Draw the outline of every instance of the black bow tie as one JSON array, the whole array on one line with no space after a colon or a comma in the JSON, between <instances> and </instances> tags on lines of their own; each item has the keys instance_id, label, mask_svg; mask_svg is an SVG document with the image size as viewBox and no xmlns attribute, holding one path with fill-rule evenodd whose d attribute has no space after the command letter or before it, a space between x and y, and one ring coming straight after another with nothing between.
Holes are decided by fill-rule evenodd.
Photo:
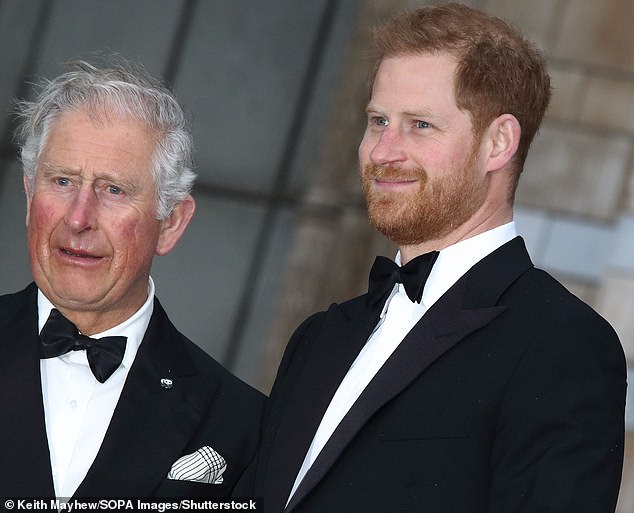
<instances>
[{"instance_id":1,"label":"black bow tie","mask_svg":"<svg viewBox=\"0 0 634 513\"><path fill-rule=\"evenodd\" d=\"M127 337L121 336L113 336L96 339L80 334L75 325L67 319L56 309L52 309L48 319L42 329L40 335L41 342L40 347L40 357L44 359L56 357L67 353L73 350L86 350L89 365L94 376L100 383L104 383L114 372L121 363L125 350Z\"/></svg>"},{"instance_id":2,"label":"black bow tie","mask_svg":"<svg viewBox=\"0 0 634 513\"><path fill-rule=\"evenodd\" d=\"M411 301L420 303L425 283L439 254L436 250L414 258L401 268L391 259L381 256L377 256L370 272L369 287L367 302L372 305L387 298L396 283L402 283L408 296Z\"/></svg>"}]
</instances>

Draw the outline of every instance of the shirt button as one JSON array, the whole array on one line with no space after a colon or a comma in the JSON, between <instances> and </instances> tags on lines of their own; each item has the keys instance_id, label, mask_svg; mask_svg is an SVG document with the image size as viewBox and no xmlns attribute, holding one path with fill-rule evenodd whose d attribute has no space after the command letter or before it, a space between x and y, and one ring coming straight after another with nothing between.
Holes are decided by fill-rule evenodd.
<instances>
[{"instance_id":1,"label":"shirt button","mask_svg":"<svg viewBox=\"0 0 634 513\"><path fill-rule=\"evenodd\" d=\"M70 403L71 408L73 408L73 409L77 407L77 401L75 400L71 400Z\"/></svg>"}]
</instances>

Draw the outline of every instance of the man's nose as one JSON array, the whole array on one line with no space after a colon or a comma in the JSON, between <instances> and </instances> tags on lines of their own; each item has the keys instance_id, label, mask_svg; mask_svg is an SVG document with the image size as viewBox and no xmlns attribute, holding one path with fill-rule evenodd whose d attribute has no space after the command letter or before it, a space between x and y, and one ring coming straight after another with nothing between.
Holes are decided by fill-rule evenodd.
<instances>
[{"instance_id":1,"label":"man's nose","mask_svg":"<svg viewBox=\"0 0 634 513\"><path fill-rule=\"evenodd\" d=\"M76 232L80 232L92 228L96 227L98 200L95 193L89 186L82 186L77 191L69 207L65 217L65 222L70 228Z\"/></svg>"},{"instance_id":2,"label":"man's nose","mask_svg":"<svg viewBox=\"0 0 634 513\"><path fill-rule=\"evenodd\" d=\"M378 166L384 166L399 163L403 163L406 159L406 153L403 146L403 141L402 134L395 128L389 127L380 134L380 135L369 155L371 162Z\"/></svg>"}]
</instances>

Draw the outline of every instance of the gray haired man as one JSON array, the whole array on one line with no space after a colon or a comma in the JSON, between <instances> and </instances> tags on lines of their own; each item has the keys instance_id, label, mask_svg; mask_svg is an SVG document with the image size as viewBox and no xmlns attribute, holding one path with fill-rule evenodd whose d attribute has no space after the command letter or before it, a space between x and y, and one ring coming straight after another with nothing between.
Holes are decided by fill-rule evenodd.
<instances>
[{"instance_id":1,"label":"gray haired man","mask_svg":"<svg viewBox=\"0 0 634 513\"><path fill-rule=\"evenodd\" d=\"M158 301L150 272L154 256L168 254L183 234L196 208L190 193L195 176L192 167L192 139L181 107L170 91L144 71L120 59L111 59L104 67L78 61L69 72L43 83L36 100L18 103L20 145L27 205L28 250L34 282L21 292L0 297L0 407L6 414L0 426L0 496L71 497L227 496L255 451L263 396L237 379L175 328Z\"/></svg>"}]
</instances>

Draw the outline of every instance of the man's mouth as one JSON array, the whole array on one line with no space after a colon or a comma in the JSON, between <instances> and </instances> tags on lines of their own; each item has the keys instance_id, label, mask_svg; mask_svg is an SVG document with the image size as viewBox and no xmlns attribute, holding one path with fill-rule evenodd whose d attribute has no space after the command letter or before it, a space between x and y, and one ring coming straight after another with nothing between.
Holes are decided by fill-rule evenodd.
<instances>
[{"instance_id":1,"label":"man's mouth","mask_svg":"<svg viewBox=\"0 0 634 513\"><path fill-rule=\"evenodd\" d=\"M374 179L376 186L383 188L393 188L408 187L412 185L412 184L416 184L419 180L410 178L391 178L387 179L383 178L376 178Z\"/></svg>"},{"instance_id":2,"label":"man's mouth","mask_svg":"<svg viewBox=\"0 0 634 513\"><path fill-rule=\"evenodd\" d=\"M78 258L97 259L101 257L94 255L93 255L81 250L77 250L69 248L62 248L61 251L64 254L73 257Z\"/></svg>"},{"instance_id":3,"label":"man's mouth","mask_svg":"<svg viewBox=\"0 0 634 513\"><path fill-rule=\"evenodd\" d=\"M413 183L419 180L416 179L410 178L388 178L390 179L382 178L375 178L376 182L383 184L402 184Z\"/></svg>"}]
</instances>

